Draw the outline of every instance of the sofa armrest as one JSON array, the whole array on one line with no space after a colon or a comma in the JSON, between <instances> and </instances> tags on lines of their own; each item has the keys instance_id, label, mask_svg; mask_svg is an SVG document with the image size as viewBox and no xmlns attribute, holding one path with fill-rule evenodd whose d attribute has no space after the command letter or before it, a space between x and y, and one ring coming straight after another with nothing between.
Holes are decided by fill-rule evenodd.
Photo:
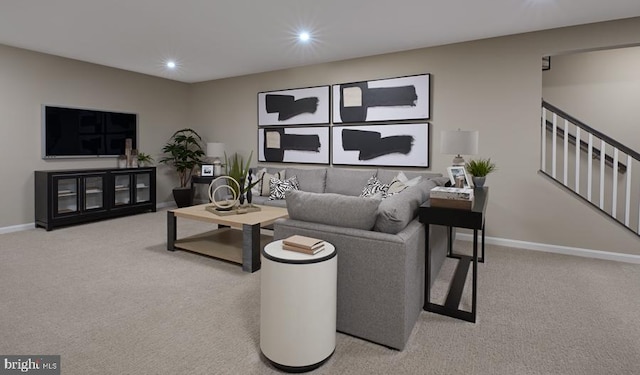
<instances>
[{"instance_id":1,"label":"sofa armrest","mask_svg":"<svg viewBox=\"0 0 640 375\"><path fill-rule=\"evenodd\" d=\"M295 234L308 236L326 240L334 245L338 253L338 296L337 329L342 332L400 350L404 348L419 314L422 310L424 295L424 226L417 220L413 220L404 230L397 234L385 233L313 223L290 219L280 219L274 223L274 239L282 239ZM432 277L435 278L443 261L436 262L436 258L443 260L446 254L446 241L445 246L437 249L433 248ZM446 228L440 231L432 225L431 241L437 241L442 236L446 236Z\"/></svg>"}]
</instances>

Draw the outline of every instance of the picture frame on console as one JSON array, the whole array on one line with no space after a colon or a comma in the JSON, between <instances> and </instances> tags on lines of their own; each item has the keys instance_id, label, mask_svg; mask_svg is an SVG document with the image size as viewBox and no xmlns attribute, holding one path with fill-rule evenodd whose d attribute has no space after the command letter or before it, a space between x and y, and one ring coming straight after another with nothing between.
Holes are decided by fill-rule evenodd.
<instances>
[{"instance_id":1,"label":"picture frame on console","mask_svg":"<svg viewBox=\"0 0 640 375\"><path fill-rule=\"evenodd\" d=\"M333 97L333 124L374 122L408 120L430 120L430 74L416 75L394 78L347 83L333 85L332 91Z\"/></svg>"},{"instance_id":2,"label":"picture frame on console","mask_svg":"<svg viewBox=\"0 0 640 375\"><path fill-rule=\"evenodd\" d=\"M464 177L464 188L473 188L473 183L471 178L464 166L451 166L447 168L448 175L452 186L456 186L456 179L461 176Z\"/></svg>"},{"instance_id":3,"label":"picture frame on console","mask_svg":"<svg viewBox=\"0 0 640 375\"><path fill-rule=\"evenodd\" d=\"M333 165L372 166L429 167L429 123L424 123L412 124L363 125L357 126L332 126L332 161Z\"/></svg>"},{"instance_id":4,"label":"picture frame on console","mask_svg":"<svg viewBox=\"0 0 640 375\"><path fill-rule=\"evenodd\" d=\"M210 177L214 176L214 165L210 164L205 164L201 165L201 176L206 177Z\"/></svg>"},{"instance_id":5,"label":"picture frame on console","mask_svg":"<svg viewBox=\"0 0 640 375\"><path fill-rule=\"evenodd\" d=\"M329 164L330 152L330 131L328 126L322 127L271 127L258 129L258 161L263 162L275 162L290 163Z\"/></svg>"},{"instance_id":6,"label":"picture frame on console","mask_svg":"<svg viewBox=\"0 0 640 375\"><path fill-rule=\"evenodd\" d=\"M330 110L330 85L305 88L291 89L276 91L262 92L258 93L258 126L280 126L303 125L314 125L329 124Z\"/></svg>"}]
</instances>

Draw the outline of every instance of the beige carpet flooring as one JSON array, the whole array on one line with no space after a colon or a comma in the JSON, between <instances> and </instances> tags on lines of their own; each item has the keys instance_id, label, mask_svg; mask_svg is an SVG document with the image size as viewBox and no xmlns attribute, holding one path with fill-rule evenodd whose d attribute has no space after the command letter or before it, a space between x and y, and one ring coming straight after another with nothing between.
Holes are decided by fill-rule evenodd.
<instances>
[{"instance_id":1,"label":"beige carpet flooring","mask_svg":"<svg viewBox=\"0 0 640 375\"><path fill-rule=\"evenodd\" d=\"M260 273L242 273L240 266L182 251L166 252L166 211L151 213L71 227L48 232L38 229L0 235L0 354L61 354L62 374L279 374L261 357L259 347L259 305ZM636 265L491 246L487 246L487 263L480 265L477 325L423 311L404 351L397 351L339 333L334 356L316 374L640 374L640 265ZM447 259L433 293L442 299L456 261ZM179 236L203 231L208 225L178 219ZM468 289L463 300L463 307L470 307ZM460 246L468 249L471 244L459 241Z\"/></svg>"}]
</instances>

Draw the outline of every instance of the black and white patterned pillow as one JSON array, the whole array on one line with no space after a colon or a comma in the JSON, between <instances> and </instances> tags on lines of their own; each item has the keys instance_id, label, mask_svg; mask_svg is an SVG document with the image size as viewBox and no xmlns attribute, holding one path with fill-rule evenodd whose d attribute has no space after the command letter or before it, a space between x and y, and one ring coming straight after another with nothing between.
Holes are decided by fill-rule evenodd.
<instances>
[{"instance_id":1,"label":"black and white patterned pillow","mask_svg":"<svg viewBox=\"0 0 640 375\"><path fill-rule=\"evenodd\" d=\"M269 200L280 200L286 198L286 192L292 190L299 190L299 184L296 176L293 176L285 180L281 180L277 178L273 177L270 180L269 187L270 185L270 193Z\"/></svg>"},{"instance_id":2,"label":"black and white patterned pillow","mask_svg":"<svg viewBox=\"0 0 640 375\"><path fill-rule=\"evenodd\" d=\"M388 184L383 184L376 176L372 176L368 181L359 197L383 198L386 197L389 186Z\"/></svg>"}]
</instances>

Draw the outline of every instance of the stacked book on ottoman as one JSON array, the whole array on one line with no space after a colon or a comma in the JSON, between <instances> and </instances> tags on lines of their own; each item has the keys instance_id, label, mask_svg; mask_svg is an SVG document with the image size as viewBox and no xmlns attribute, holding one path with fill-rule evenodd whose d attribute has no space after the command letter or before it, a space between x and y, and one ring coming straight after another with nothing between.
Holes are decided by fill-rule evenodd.
<instances>
[{"instance_id":1,"label":"stacked book on ottoman","mask_svg":"<svg viewBox=\"0 0 640 375\"><path fill-rule=\"evenodd\" d=\"M440 207L460 209L471 210L474 196L472 188L439 187L436 187L430 190L430 203L432 207Z\"/></svg>"},{"instance_id":2,"label":"stacked book on ottoman","mask_svg":"<svg viewBox=\"0 0 640 375\"><path fill-rule=\"evenodd\" d=\"M293 235L283 240L282 248L286 250L295 251L303 253L312 255L324 250L324 241L319 239L298 235Z\"/></svg>"}]
</instances>

